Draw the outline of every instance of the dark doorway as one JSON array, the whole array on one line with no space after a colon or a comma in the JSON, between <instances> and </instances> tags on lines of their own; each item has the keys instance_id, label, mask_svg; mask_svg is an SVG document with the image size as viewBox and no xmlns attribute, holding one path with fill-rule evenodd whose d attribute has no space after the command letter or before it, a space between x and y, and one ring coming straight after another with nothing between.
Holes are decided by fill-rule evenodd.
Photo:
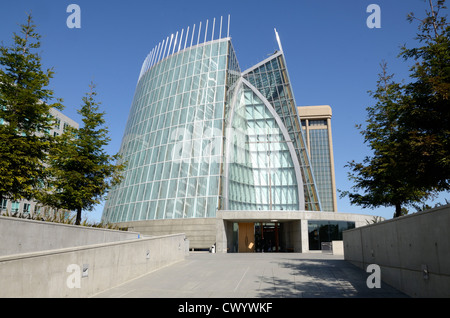
<instances>
[{"instance_id":1,"label":"dark doorway","mask_svg":"<svg viewBox=\"0 0 450 318\"><path fill-rule=\"evenodd\" d=\"M334 240L343 240L342 232L349 229L355 228L355 222L340 221L310 220L308 222L309 244L309 250L321 250L322 247L322 243L326 243L331 242Z\"/></svg>"},{"instance_id":2,"label":"dark doorway","mask_svg":"<svg viewBox=\"0 0 450 318\"><path fill-rule=\"evenodd\" d=\"M280 241L280 223L255 223L255 252L260 252L264 253L271 252L281 252Z\"/></svg>"}]
</instances>

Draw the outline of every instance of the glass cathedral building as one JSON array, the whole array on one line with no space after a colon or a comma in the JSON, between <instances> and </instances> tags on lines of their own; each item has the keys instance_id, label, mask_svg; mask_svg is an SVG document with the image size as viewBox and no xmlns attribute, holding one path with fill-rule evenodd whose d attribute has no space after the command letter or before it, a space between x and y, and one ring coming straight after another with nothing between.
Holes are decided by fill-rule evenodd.
<instances>
[{"instance_id":1,"label":"glass cathedral building","mask_svg":"<svg viewBox=\"0 0 450 318\"><path fill-rule=\"evenodd\" d=\"M249 224L250 242L257 241L256 233L282 232L284 239L277 237L277 251L281 241L296 250L293 236L295 224L306 211L317 212L318 219L322 219L320 199L286 65L285 57L276 31L279 50L263 61L247 70L241 70L229 33L229 16L227 21L213 21L209 26L200 24L173 34L157 45L146 58L141 70L120 150L121 160L127 163L123 182L111 190L101 220L106 223L117 223L148 235L169 234L173 232L185 232L192 247L201 248L216 244L219 251L237 250L239 232L247 231L242 224Z\"/></svg>"}]
</instances>

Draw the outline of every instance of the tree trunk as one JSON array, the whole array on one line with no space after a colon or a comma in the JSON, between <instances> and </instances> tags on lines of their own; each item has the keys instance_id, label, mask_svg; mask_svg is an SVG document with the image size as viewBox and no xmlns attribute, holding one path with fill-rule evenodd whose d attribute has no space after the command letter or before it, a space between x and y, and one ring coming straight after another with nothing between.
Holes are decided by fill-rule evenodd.
<instances>
[{"instance_id":1,"label":"tree trunk","mask_svg":"<svg viewBox=\"0 0 450 318\"><path fill-rule=\"evenodd\" d=\"M396 210L395 211L395 218L402 216L401 209L401 203L396 203L395 206Z\"/></svg>"},{"instance_id":2,"label":"tree trunk","mask_svg":"<svg viewBox=\"0 0 450 318\"><path fill-rule=\"evenodd\" d=\"M81 223L82 209L80 208L77 209L77 214L76 221L75 225L80 225Z\"/></svg>"}]
</instances>

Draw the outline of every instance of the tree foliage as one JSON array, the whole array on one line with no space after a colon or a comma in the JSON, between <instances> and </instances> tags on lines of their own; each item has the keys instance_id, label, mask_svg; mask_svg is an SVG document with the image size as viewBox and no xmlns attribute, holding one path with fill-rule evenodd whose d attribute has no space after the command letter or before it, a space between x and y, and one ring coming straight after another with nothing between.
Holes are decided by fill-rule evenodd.
<instances>
[{"instance_id":1,"label":"tree foliage","mask_svg":"<svg viewBox=\"0 0 450 318\"><path fill-rule=\"evenodd\" d=\"M352 203L367 208L372 208L380 206L395 206L395 215L400 217L403 203L409 204L419 202L432 194L423 187L417 187L413 181L417 175L410 164L410 159L406 152L409 141L402 136L402 128L399 124L398 117L398 106L402 99L403 86L393 81L393 75L387 74L387 66L383 62L380 77L377 83L377 90L370 93L378 103L367 108L368 115L366 128L361 131L365 141L373 151L373 156L367 156L362 163L350 162L346 165L351 169L350 178L354 183L353 189L357 192L343 192L343 195L347 195Z\"/></svg>"},{"instance_id":2,"label":"tree foliage","mask_svg":"<svg viewBox=\"0 0 450 318\"><path fill-rule=\"evenodd\" d=\"M410 49L403 45L400 56L407 60L414 59L414 64L410 70L411 83L397 84L387 72L387 65L383 63L376 91L370 93L377 103L367 108L368 115L366 128L361 130L364 139L374 154L366 157L362 163L348 162L350 180L354 181L353 192L345 191L342 195L350 198L351 203L365 207L396 206L395 217L402 216L402 205L416 204L431 197L439 191L450 190L450 106L449 102L450 82L450 28L445 17L438 16L445 7L445 0L440 0L435 4L429 0L430 9L424 19L418 19L412 13L407 16L408 21L420 21L417 39L422 46Z\"/></svg>"},{"instance_id":3,"label":"tree foliage","mask_svg":"<svg viewBox=\"0 0 450 318\"><path fill-rule=\"evenodd\" d=\"M77 212L76 224L80 224L82 210L92 210L94 206L102 201L110 188L122 179L121 172L125 166L113 163L118 159L118 155L111 156L103 148L109 144L108 130L105 126L104 113L99 111L99 104L95 100L96 95L95 86L91 85L91 90L83 99L83 105L78 112L82 117L83 127L77 129L70 127L60 136L58 145L50 151L50 171L52 179L49 185L49 190L43 201L54 207Z\"/></svg>"},{"instance_id":4,"label":"tree foliage","mask_svg":"<svg viewBox=\"0 0 450 318\"><path fill-rule=\"evenodd\" d=\"M20 34L14 33L12 46L8 47L2 43L0 47L0 182L0 199L5 198L16 200L24 198L29 200L36 195L46 177L46 171L45 164L47 153L51 146L52 138L45 132L50 130L54 123L50 115L50 107L62 109L61 99L51 105L50 103L54 98L53 91L47 88L54 73L52 69L43 70L40 55L36 52L41 46L40 40L41 36L37 33L32 17L28 14L27 23L22 25Z\"/></svg>"},{"instance_id":5,"label":"tree foliage","mask_svg":"<svg viewBox=\"0 0 450 318\"><path fill-rule=\"evenodd\" d=\"M410 163L417 172L418 177L415 183L437 191L448 191L450 187L450 57L450 26L446 21L446 16L438 16L445 8L445 0L440 0L435 4L429 0L430 11L426 11L426 18L418 19L412 12L408 16L408 21L419 21L417 40L423 45L421 47L409 49L404 45L401 51L401 56L406 60L413 60L414 63L410 70L413 81L405 85L403 101L399 106L399 124L403 127L404 137L409 140L408 154L410 158Z\"/></svg>"}]
</instances>

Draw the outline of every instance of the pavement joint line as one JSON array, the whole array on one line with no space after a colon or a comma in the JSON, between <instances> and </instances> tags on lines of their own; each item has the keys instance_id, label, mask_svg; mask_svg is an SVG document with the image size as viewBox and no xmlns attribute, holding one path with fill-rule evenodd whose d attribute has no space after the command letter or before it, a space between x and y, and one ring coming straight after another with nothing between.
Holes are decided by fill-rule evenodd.
<instances>
[{"instance_id":1,"label":"pavement joint line","mask_svg":"<svg viewBox=\"0 0 450 318\"><path fill-rule=\"evenodd\" d=\"M123 298L127 295L137 290L135 289L131 289L133 290L130 290L125 293L121 294L118 296L116 297L119 298Z\"/></svg>"},{"instance_id":2,"label":"pavement joint line","mask_svg":"<svg viewBox=\"0 0 450 318\"><path fill-rule=\"evenodd\" d=\"M245 276L250 268L248 265L246 270L239 281L234 290L236 293L237 289Z\"/></svg>"}]
</instances>

